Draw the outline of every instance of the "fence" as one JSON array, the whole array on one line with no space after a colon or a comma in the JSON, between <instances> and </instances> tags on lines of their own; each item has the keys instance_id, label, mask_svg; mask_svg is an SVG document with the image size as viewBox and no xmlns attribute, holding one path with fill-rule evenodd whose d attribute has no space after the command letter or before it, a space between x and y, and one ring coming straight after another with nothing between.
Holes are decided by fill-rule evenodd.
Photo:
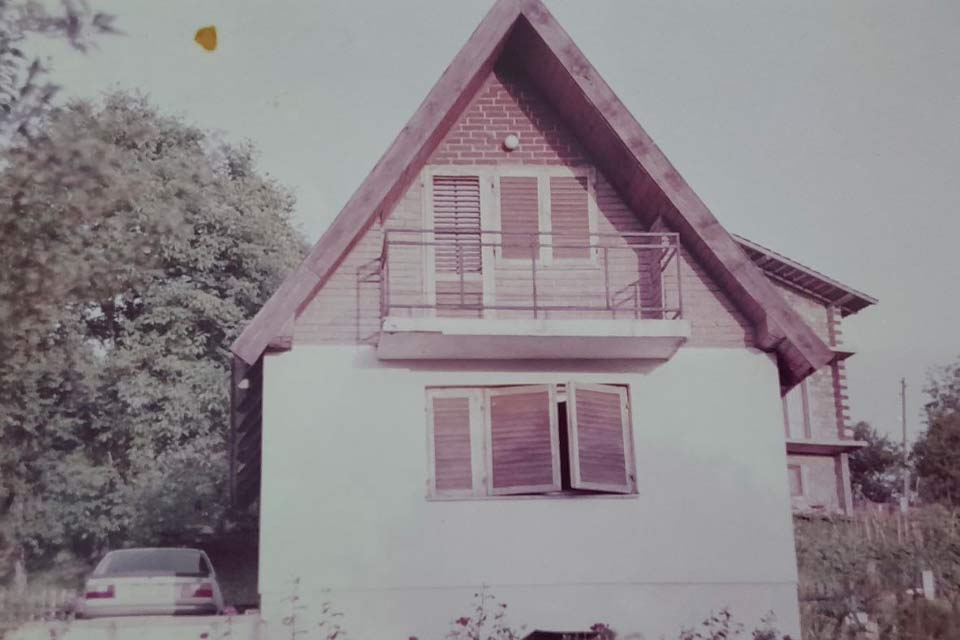
<instances>
[{"instance_id":1,"label":"fence","mask_svg":"<svg viewBox=\"0 0 960 640\"><path fill-rule=\"evenodd\" d=\"M72 612L77 595L75 591L67 589L43 588L32 588L22 592L12 589L0 589L0 639L4 636L6 632L26 622L41 620L48 620L65 619Z\"/></svg>"}]
</instances>

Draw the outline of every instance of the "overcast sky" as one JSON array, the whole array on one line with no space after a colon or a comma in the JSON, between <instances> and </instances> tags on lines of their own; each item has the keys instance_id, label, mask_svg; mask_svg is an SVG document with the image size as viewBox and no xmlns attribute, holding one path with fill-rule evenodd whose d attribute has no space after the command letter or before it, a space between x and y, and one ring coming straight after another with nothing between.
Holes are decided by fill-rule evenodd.
<instances>
[{"instance_id":1,"label":"overcast sky","mask_svg":"<svg viewBox=\"0 0 960 640\"><path fill-rule=\"evenodd\" d=\"M899 378L905 375L909 385L908 421L912 435L923 427L920 412L926 369L960 357L957 241L960 230L960 1L906 2L899 0L772 2L546 0L549 8L698 194L727 228L879 298L881 303L847 320L846 333L858 354L848 361L853 420L865 419L884 431L899 433ZM414 0L373 2L278 0L94 0L94 7L114 14L125 35L103 39L98 50L81 57L53 44L43 47L67 96L95 96L111 88L141 89L162 109L237 141L249 139L261 150L260 167L297 192L297 218L308 238L317 239L413 112L492 3L488 0ZM217 26L221 46L210 54L192 42L195 29L210 24Z\"/></svg>"}]
</instances>

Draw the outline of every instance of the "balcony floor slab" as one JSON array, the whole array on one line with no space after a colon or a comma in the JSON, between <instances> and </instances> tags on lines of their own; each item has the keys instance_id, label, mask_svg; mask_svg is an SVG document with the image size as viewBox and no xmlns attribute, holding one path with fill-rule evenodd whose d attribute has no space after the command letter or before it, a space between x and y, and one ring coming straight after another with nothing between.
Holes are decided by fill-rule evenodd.
<instances>
[{"instance_id":1,"label":"balcony floor slab","mask_svg":"<svg viewBox=\"0 0 960 640\"><path fill-rule=\"evenodd\" d=\"M383 322L377 355L382 359L668 359L690 337L690 323L686 320L631 319L515 319L412 317L386 317Z\"/></svg>"}]
</instances>

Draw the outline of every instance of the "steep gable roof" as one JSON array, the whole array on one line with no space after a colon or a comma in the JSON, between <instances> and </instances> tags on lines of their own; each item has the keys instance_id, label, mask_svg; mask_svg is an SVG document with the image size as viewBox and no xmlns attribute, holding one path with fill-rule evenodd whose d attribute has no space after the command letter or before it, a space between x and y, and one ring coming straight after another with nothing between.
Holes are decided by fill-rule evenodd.
<instances>
[{"instance_id":1,"label":"steep gable roof","mask_svg":"<svg viewBox=\"0 0 960 640\"><path fill-rule=\"evenodd\" d=\"M786 301L697 196L539 0L498 0L436 83L420 107L297 269L285 280L232 345L235 355L252 365L330 275L353 244L378 216L388 213L502 55L520 66L592 155L600 169L634 211L650 225L659 218L679 233L686 248L707 268L755 328L757 346L777 353L783 383L790 385L833 360L834 354Z\"/></svg>"}]
</instances>

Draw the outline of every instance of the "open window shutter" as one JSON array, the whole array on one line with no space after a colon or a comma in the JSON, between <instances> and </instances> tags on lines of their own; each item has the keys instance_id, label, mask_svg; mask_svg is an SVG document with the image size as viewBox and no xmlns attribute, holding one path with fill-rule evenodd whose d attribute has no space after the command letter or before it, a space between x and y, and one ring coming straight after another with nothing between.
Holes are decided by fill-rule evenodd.
<instances>
[{"instance_id":1,"label":"open window shutter","mask_svg":"<svg viewBox=\"0 0 960 640\"><path fill-rule=\"evenodd\" d=\"M430 437L431 453L433 460L432 489L438 495L469 495L473 493L476 473L471 436L471 426L477 412L474 397L469 390L444 389L430 392L428 396L428 410L431 429Z\"/></svg>"},{"instance_id":2,"label":"open window shutter","mask_svg":"<svg viewBox=\"0 0 960 640\"><path fill-rule=\"evenodd\" d=\"M568 434L570 453L571 484L573 488L623 493L631 493L634 489L634 477L630 421L627 403L627 391L624 387L575 383L569 383L567 388Z\"/></svg>"},{"instance_id":3,"label":"open window shutter","mask_svg":"<svg viewBox=\"0 0 960 640\"><path fill-rule=\"evenodd\" d=\"M479 273L481 269L481 247L480 243L481 219L480 190L479 178L475 176L447 176L435 175L433 179L432 201L435 250L435 264L437 273L460 273L461 268L464 273Z\"/></svg>"},{"instance_id":4,"label":"open window shutter","mask_svg":"<svg viewBox=\"0 0 960 640\"><path fill-rule=\"evenodd\" d=\"M539 255L539 202L538 181L537 177L500 177L500 225L502 233L502 258L531 258Z\"/></svg>"},{"instance_id":5,"label":"open window shutter","mask_svg":"<svg viewBox=\"0 0 960 640\"><path fill-rule=\"evenodd\" d=\"M553 250L553 257L559 259L585 259L591 256L590 239L588 195L588 185L586 176L574 177L550 177L550 209Z\"/></svg>"},{"instance_id":6,"label":"open window shutter","mask_svg":"<svg viewBox=\"0 0 960 640\"><path fill-rule=\"evenodd\" d=\"M488 480L488 488L491 494L498 495L552 491L561 489L556 391L553 385L537 385L487 390Z\"/></svg>"}]
</instances>

